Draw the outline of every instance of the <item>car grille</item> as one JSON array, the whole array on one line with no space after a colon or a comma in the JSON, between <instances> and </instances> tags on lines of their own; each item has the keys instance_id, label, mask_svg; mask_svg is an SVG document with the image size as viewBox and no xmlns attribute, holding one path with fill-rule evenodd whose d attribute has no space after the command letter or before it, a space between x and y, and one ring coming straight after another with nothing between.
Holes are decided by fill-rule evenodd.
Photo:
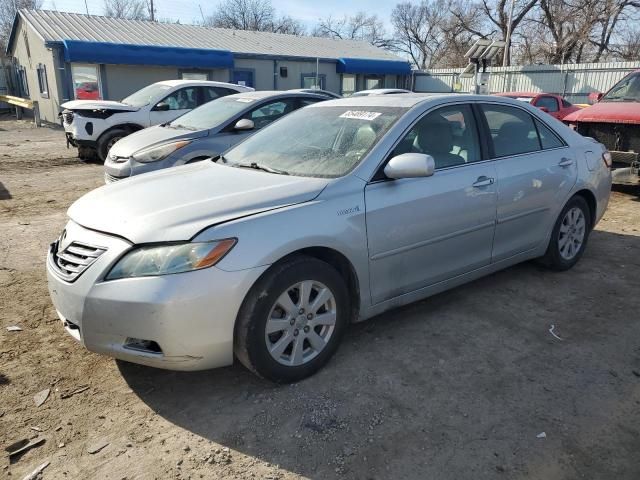
<instances>
[{"instance_id":1,"label":"car grille","mask_svg":"<svg viewBox=\"0 0 640 480\"><path fill-rule=\"evenodd\" d=\"M608 123L592 123L588 122L578 124L578 133L594 138L598 141L606 146L608 150L613 151L627 152L631 151L636 152L640 152L640 125Z\"/></svg>"},{"instance_id":2,"label":"car grille","mask_svg":"<svg viewBox=\"0 0 640 480\"><path fill-rule=\"evenodd\" d=\"M63 112L62 115L64 123L69 125L72 124L74 116L74 113L72 112Z\"/></svg>"},{"instance_id":3,"label":"car grille","mask_svg":"<svg viewBox=\"0 0 640 480\"><path fill-rule=\"evenodd\" d=\"M95 262L99 256L105 252L106 248L91 245L79 242L72 242L61 250L58 249L58 242L53 244L51 251L51 260L57 274L65 280L71 282L78 278L81 274Z\"/></svg>"}]
</instances>

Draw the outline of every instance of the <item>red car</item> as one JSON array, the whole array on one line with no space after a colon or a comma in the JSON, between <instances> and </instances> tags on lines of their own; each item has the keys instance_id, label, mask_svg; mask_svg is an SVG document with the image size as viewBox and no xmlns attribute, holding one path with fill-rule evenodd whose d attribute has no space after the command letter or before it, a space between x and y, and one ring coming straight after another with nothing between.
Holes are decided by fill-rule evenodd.
<instances>
[{"instance_id":1,"label":"red car","mask_svg":"<svg viewBox=\"0 0 640 480\"><path fill-rule=\"evenodd\" d=\"M595 100L597 103L566 117L564 122L579 133L585 136L593 138L607 147L611 153L613 164L613 178L616 183L631 183L640 184L640 69L627 75L615 85L605 94L595 92L589 96L590 100Z\"/></svg>"},{"instance_id":2,"label":"red car","mask_svg":"<svg viewBox=\"0 0 640 480\"><path fill-rule=\"evenodd\" d=\"M97 83L91 82L83 82L76 87L76 100L95 100L100 99L100 94Z\"/></svg>"},{"instance_id":3,"label":"red car","mask_svg":"<svg viewBox=\"0 0 640 480\"><path fill-rule=\"evenodd\" d=\"M508 97L526 102L548 113L559 120L563 120L565 116L566 116L581 109L581 108L570 103L560 96L546 93L524 92L509 92L505 93L495 94L498 96Z\"/></svg>"}]
</instances>

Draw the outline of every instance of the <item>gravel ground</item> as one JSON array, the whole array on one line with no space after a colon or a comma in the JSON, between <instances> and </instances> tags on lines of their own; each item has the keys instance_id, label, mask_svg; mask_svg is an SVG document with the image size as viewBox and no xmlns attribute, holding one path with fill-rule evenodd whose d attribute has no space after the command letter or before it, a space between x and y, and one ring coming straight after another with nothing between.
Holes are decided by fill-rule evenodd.
<instances>
[{"instance_id":1,"label":"gravel ground","mask_svg":"<svg viewBox=\"0 0 640 480\"><path fill-rule=\"evenodd\" d=\"M640 479L640 190L621 189L613 193L609 211L593 233L584 259L571 272L551 273L529 262L350 328L336 357L318 375L296 385L277 387L258 379L238 365L208 372L180 373L150 369L116 361L87 352L63 331L48 298L44 269L46 246L64 228L66 207L82 194L103 183L100 165L80 163L65 146L61 129L35 129L29 124L0 116L0 446L24 439L46 440L11 463L3 449L0 461L0 478L20 478L47 461L43 479L152 479L179 478L286 479L309 478L388 479ZM49 388L49 394L40 407L34 403L34 395ZM22 331L6 331L9 326L20 326ZM559 340L548 331L553 324Z\"/></svg>"}]
</instances>

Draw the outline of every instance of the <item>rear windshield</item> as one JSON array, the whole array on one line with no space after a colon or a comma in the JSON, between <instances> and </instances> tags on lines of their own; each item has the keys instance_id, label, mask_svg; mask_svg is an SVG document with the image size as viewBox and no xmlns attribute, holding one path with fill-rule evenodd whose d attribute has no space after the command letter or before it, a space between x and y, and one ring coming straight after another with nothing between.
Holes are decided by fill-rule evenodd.
<instances>
[{"instance_id":1,"label":"rear windshield","mask_svg":"<svg viewBox=\"0 0 640 480\"><path fill-rule=\"evenodd\" d=\"M626 77L617 84L603 97L601 101L606 102L640 102L640 72L637 72Z\"/></svg>"}]
</instances>

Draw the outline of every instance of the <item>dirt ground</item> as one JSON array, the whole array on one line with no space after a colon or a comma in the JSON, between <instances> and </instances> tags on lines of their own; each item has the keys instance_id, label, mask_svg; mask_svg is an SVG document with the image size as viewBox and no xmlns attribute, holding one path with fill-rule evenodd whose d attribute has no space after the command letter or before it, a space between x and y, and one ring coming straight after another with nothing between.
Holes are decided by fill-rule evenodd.
<instances>
[{"instance_id":1,"label":"dirt ground","mask_svg":"<svg viewBox=\"0 0 640 480\"><path fill-rule=\"evenodd\" d=\"M316 376L293 386L275 386L258 379L238 365L213 371L190 373L167 372L123 363L87 352L65 333L49 301L44 270L46 247L63 229L66 207L82 194L102 184L102 166L80 163L66 147L60 129L37 129L4 116L0 120L0 447L0 477L19 479L47 460L44 479L286 479L303 478L326 479L634 479L640 478L640 203L638 190L622 189L614 192L606 216L593 233L584 259L570 272L551 273L529 262L350 328L337 356ZM16 440L46 439L11 464L4 448ZM37 408L32 397L43 389L51 389L47 400ZM23 331L6 331L9 326L20 326ZM560 341L548 331L553 324Z\"/></svg>"}]
</instances>

